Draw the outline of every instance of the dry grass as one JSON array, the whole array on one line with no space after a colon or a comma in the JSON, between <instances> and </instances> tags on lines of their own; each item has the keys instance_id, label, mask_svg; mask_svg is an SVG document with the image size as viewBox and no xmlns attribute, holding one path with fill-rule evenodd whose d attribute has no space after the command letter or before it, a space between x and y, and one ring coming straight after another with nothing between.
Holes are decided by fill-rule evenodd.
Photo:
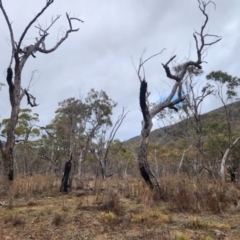
<instances>
[{"instance_id":1,"label":"dry grass","mask_svg":"<svg viewBox=\"0 0 240 240\"><path fill-rule=\"evenodd\" d=\"M122 180L113 178L104 181L100 180L90 180L78 189L78 185L67 195L58 193L60 181L51 176L36 175L28 178L18 178L14 184L14 200L12 209L0 206L0 239L25 239L93 239L97 240L112 239L139 239L186 240L190 239L201 240L224 239L240 239L239 215L239 186L230 184L224 190L220 185L211 183L209 180L205 179L200 183L182 176L166 177L160 180L164 192L163 201L147 188L145 184L138 179L129 178ZM216 230L224 232L227 236L223 238L216 237ZM8 201L1 197L0 201Z\"/></svg>"},{"instance_id":2,"label":"dry grass","mask_svg":"<svg viewBox=\"0 0 240 240\"><path fill-rule=\"evenodd\" d=\"M3 222L6 224L9 224L13 226L24 225L25 221L24 217L23 217L19 215L7 214L9 215L7 215L3 218Z\"/></svg>"},{"instance_id":3,"label":"dry grass","mask_svg":"<svg viewBox=\"0 0 240 240\"><path fill-rule=\"evenodd\" d=\"M161 184L164 191L163 199L168 203L168 208L170 211L185 212L200 213L204 211L209 211L216 214L225 212L232 206L237 204L240 198L240 191L234 184L230 183L226 186L222 187L220 183L214 183L212 179L203 179L199 181L192 179L190 180L186 177L188 176L181 175L177 176L171 176L165 177L161 179Z\"/></svg>"},{"instance_id":4,"label":"dry grass","mask_svg":"<svg viewBox=\"0 0 240 240\"><path fill-rule=\"evenodd\" d=\"M27 177L25 178L18 176L16 178L14 182L13 190L15 198L19 198L23 197L32 196L48 197L55 194L55 193L59 191L60 181L60 180L50 175L45 175L35 174L37 175Z\"/></svg>"}]
</instances>

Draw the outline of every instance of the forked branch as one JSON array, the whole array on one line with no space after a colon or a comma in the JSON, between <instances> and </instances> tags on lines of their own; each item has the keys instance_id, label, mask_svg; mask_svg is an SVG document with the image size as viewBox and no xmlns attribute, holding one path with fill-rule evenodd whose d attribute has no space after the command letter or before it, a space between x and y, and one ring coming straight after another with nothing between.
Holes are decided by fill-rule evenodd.
<instances>
[{"instance_id":1,"label":"forked branch","mask_svg":"<svg viewBox=\"0 0 240 240\"><path fill-rule=\"evenodd\" d=\"M205 18L204 22L201 27L199 32L195 31L193 35L195 41L197 54L197 60L195 61L186 61L182 66L182 68L180 72L176 74L172 74L170 69L168 65L177 56L173 56L166 64L162 64L165 70L167 77L174 80L178 81L182 81L185 76L188 67L190 66L194 66L200 69L202 68L201 64L203 63L203 54L206 48L220 41L222 37L212 34L208 34L204 33L208 22L209 18L208 14L206 13L206 9L208 5L213 4L215 8L215 2L211 1L198 0L199 6L200 11L201 11ZM208 42L205 40L210 37L213 38L217 39L212 41Z\"/></svg>"},{"instance_id":2,"label":"forked branch","mask_svg":"<svg viewBox=\"0 0 240 240\"><path fill-rule=\"evenodd\" d=\"M51 24L44 30L39 23L38 26L35 25L36 28L39 29L39 33L40 37L46 36L48 35L48 31L54 24L61 16L62 15L56 15L58 16L54 19L52 16Z\"/></svg>"},{"instance_id":3,"label":"forked branch","mask_svg":"<svg viewBox=\"0 0 240 240\"><path fill-rule=\"evenodd\" d=\"M28 31L32 25L43 13L54 1L55 0L47 0L45 7L31 20L25 29L21 36L17 46L17 51L18 53L21 48L21 45L24 38Z\"/></svg>"},{"instance_id":4,"label":"forked branch","mask_svg":"<svg viewBox=\"0 0 240 240\"><path fill-rule=\"evenodd\" d=\"M73 29L72 25L72 21L74 20L79 21L83 23L85 21L83 21L78 18L73 17L69 17L69 16L66 12L66 16L69 24L69 28L65 33L65 34L56 44L53 48L47 50L47 49L39 47L38 46L37 51L39 51L39 52L47 54L52 52L56 50L68 37L71 32L75 32L79 30L79 28ZM41 31L45 32L46 36L48 33L46 32L50 27L46 30L42 30L41 28ZM60 16L57 16L59 17L55 20L57 20ZM55 21L52 22L52 23L53 24Z\"/></svg>"},{"instance_id":5,"label":"forked branch","mask_svg":"<svg viewBox=\"0 0 240 240\"><path fill-rule=\"evenodd\" d=\"M27 103L32 107L38 106L38 104L36 104L36 98L34 96L29 93L27 89L24 89L24 92L27 97Z\"/></svg>"},{"instance_id":6,"label":"forked branch","mask_svg":"<svg viewBox=\"0 0 240 240\"><path fill-rule=\"evenodd\" d=\"M128 113L130 111L126 112L125 113L126 108L124 107L123 106L122 112L118 117L118 118L113 127L110 133L109 137L107 141L107 145L106 150L104 157L105 161L106 161L108 156L111 145L114 139L117 132L121 125L122 125L123 121ZM119 151L123 144L124 143L122 143L112 156L116 155L118 151Z\"/></svg>"},{"instance_id":7,"label":"forked branch","mask_svg":"<svg viewBox=\"0 0 240 240\"><path fill-rule=\"evenodd\" d=\"M144 60L143 61L143 56L146 51L144 50L139 60L139 65L137 70L134 64L133 65L135 69L137 74L140 81L140 82L144 81L145 77L144 64L151 59L161 54L162 54L162 53L165 49L166 48L162 49L162 51L151 56ZM143 71L143 78L141 75L141 71Z\"/></svg>"}]
</instances>

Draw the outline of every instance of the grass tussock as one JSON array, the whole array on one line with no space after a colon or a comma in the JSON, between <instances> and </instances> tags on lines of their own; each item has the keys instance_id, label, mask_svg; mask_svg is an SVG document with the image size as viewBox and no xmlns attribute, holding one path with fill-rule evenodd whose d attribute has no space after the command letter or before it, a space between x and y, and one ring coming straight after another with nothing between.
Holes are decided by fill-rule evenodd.
<instances>
[{"instance_id":1,"label":"grass tussock","mask_svg":"<svg viewBox=\"0 0 240 240\"><path fill-rule=\"evenodd\" d=\"M105 199L102 205L102 209L106 211L111 212L118 216L124 215L124 208L122 204L120 199L120 195L118 193L111 191L110 191L105 194Z\"/></svg>"},{"instance_id":2,"label":"grass tussock","mask_svg":"<svg viewBox=\"0 0 240 240\"><path fill-rule=\"evenodd\" d=\"M62 214L57 212L55 213L54 213L52 221L52 224L56 225L54 226L58 226L62 223L63 223L65 215L64 217L64 214Z\"/></svg>"}]
</instances>

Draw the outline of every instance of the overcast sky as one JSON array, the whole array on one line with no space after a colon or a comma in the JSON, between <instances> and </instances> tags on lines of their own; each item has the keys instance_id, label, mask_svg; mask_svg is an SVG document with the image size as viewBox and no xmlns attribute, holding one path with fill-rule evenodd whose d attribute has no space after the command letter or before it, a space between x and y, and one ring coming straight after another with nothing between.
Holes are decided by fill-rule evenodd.
<instances>
[{"instance_id":1,"label":"overcast sky","mask_svg":"<svg viewBox=\"0 0 240 240\"><path fill-rule=\"evenodd\" d=\"M48 55L37 53L35 58L29 58L22 73L22 87L26 88L28 86L32 71L36 70L34 84L29 90L37 99L39 106L32 109L40 115L40 125L47 125L54 117L54 113L58 106L58 102L71 97L79 98L86 95L91 88L99 91L104 90L118 105L114 112L114 120L121 112L122 107L126 107L129 112L116 137L123 141L140 134L142 117L139 107L139 81L131 61L137 66L143 50L147 50L144 56L148 57L166 48L162 54L148 62L145 67L151 102L157 102L169 92L172 81L167 79L161 64L167 62L173 55L177 54L177 63L181 63L190 55L191 60L196 60L196 53L193 32L200 29L204 19L198 8L197 0L78 0L65 1L61 0L56 0L40 18L38 23L44 26L51 22L51 18L61 13L61 18L55 23L46 42L46 48L52 47L61 36L64 30L68 28L68 23L64 13L67 12L72 16L81 18L85 23L74 22L74 27L81 29L77 32L72 33L69 37L55 52ZM211 71L221 70L235 76L240 76L239 48L240 44L240 0L216 0L216 10L212 5L208 10L209 16L208 33L220 35L224 38L215 45L209 48L205 59L207 63L202 66L206 75ZM20 0L16 1L2 0L14 31L16 42L28 23L46 3L46 0ZM0 82L5 83L6 75L6 70L10 61L11 51L8 28L0 11L0 68ZM7 85L0 92L0 120L10 117L10 106ZM203 113L221 106L219 102L209 98L205 102L202 108ZM37 29L33 27L22 44L26 46L32 44L38 35ZM21 104L21 108L29 107L25 98ZM204 84L204 75L200 81ZM155 124L155 128L159 126Z\"/></svg>"}]
</instances>

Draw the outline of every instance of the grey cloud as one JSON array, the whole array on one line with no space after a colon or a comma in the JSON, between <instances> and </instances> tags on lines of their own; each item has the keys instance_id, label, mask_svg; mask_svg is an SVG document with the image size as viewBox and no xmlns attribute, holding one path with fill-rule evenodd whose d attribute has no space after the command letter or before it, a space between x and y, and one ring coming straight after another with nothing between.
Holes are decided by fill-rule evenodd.
<instances>
[{"instance_id":1,"label":"grey cloud","mask_svg":"<svg viewBox=\"0 0 240 240\"><path fill-rule=\"evenodd\" d=\"M72 0L70 1L55 1L38 22L43 25L50 22L52 16L62 15L60 19L52 28L52 33L46 43L48 47L52 46L61 35L61 29L68 26L65 16L67 10L72 16L76 16L85 21L82 25L74 22L74 26L80 26L80 31L70 35L66 42L64 42L56 52L46 55L38 53L36 59L29 59L23 73L23 87L27 86L33 70L38 69L41 77L31 89L31 93L35 95L40 105L32 110L40 114L41 123L46 124L52 119L59 102L69 97L78 97L87 93L90 88L98 90L105 90L112 99L118 102L117 108L114 112L115 119L125 105L129 111L124 123L117 136L121 139L127 139L140 133L142 116L139 107L139 81L132 65L131 56L136 66L144 48L148 49L145 55L147 57L166 48L162 54L148 62L145 69L150 92L151 92L150 100L155 101L168 92L172 81L167 79L161 64L166 62L173 54L177 54L178 63L182 62L188 55L192 58L196 57L194 40L192 34L194 30L198 30L203 22L203 18L199 10L197 1L191 0L172 0L168 1L150 0L114 0L110 1L102 0L90 0L86 1ZM230 1L218 0L216 10L211 6L210 10L209 33L223 35L222 41L208 49L206 59L208 63L203 65L206 74L211 71L220 69L234 75L239 75L238 45L240 40L239 27L239 17L240 1L234 0ZM45 3L45 0L37 1L24 0L15 2L3 0L17 36L19 35L29 21ZM1 52L0 63L1 69L0 73L1 81L5 83L6 69L10 59L11 48L8 41L9 35L4 19L0 13L0 29L1 33L0 42ZM7 85L0 92L1 99L0 104L0 112L1 118L9 117L9 101ZM37 34L37 29L33 29L24 44L31 44ZM203 105L203 110L210 110L214 108L210 100ZM17 10L23 6L27 6L23 12ZM27 107L25 98L22 103L22 107Z\"/></svg>"}]
</instances>

